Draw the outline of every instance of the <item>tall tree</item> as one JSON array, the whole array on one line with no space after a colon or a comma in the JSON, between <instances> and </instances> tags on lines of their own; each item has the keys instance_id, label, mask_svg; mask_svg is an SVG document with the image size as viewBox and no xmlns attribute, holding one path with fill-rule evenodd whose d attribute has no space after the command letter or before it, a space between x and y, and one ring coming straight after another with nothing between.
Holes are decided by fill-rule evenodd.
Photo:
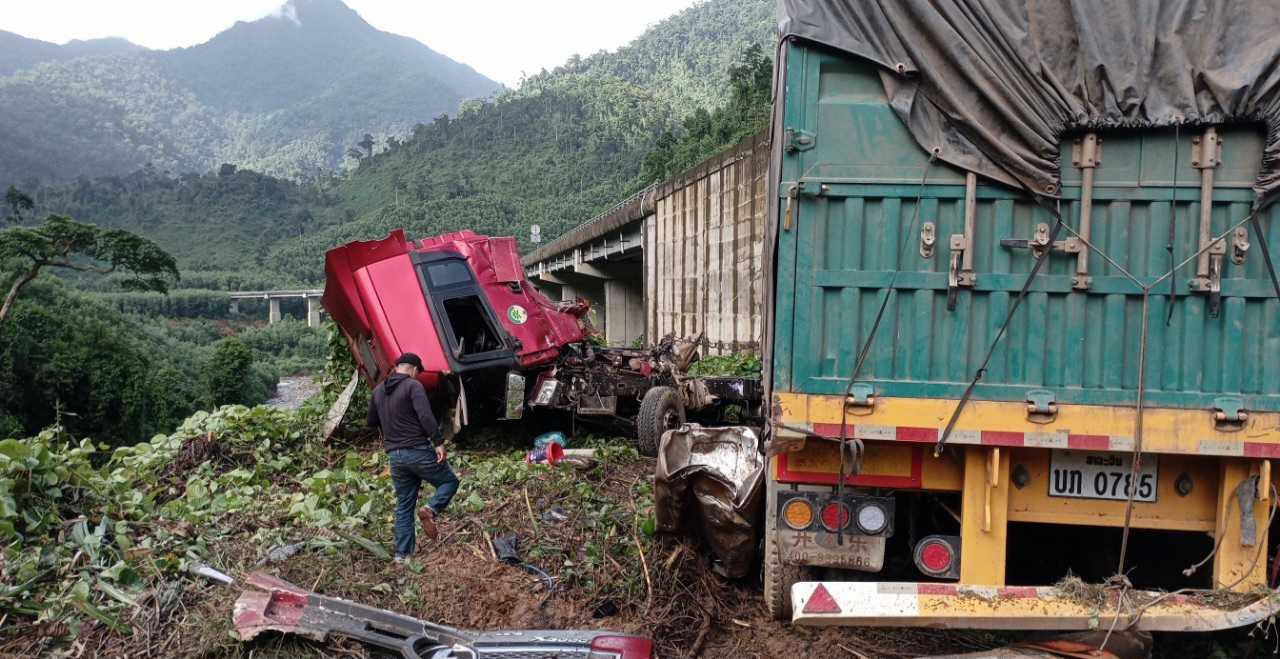
<instances>
[{"instance_id":1,"label":"tall tree","mask_svg":"<svg viewBox=\"0 0 1280 659\"><path fill-rule=\"evenodd\" d=\"M5 204L10 207L11 211L9 221L14 224L22 221L22 211L33 209L34 204L33 199L27 194L15 187L11 185L7 190L5 194Z\"/></svg>"},{"instance_id":2,"label":"tall tree","mask_svg":"<svg viewBox=\"0 0 1280 659\"><path fill-rule=\"evenodd\" d=\"M167 292L169 281L178 279L179 275L175 259L152 240L121 229L104 229L92 224L80 223L65 215L51 214L37 227L11 226L0 230L0 266L17 266L17 272L9 274L14 277L0 310L0 327L8 315L21 288L32 280L46 267L63 268L78 271L105 274L120 270L134 275L123 284L130 289Z\"/></svg>"}]
</instances>

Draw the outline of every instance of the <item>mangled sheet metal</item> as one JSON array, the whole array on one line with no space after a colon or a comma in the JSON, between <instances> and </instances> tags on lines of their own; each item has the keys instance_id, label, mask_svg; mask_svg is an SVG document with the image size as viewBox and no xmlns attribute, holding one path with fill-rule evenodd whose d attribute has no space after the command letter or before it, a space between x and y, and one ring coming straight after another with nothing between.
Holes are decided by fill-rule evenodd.
<instances>
[{"instance_id":1,"label":"mangled sheet metal","mask_svg":"<svg viewBox=\"0 0 1280 659\"><path fill-rule=\"evenodd\" d=\"M658 454L655 482L656 527L659 532L670 533L693 531L705 538L720 562L718 570L730 579L745 576L750 570L759 540L759 519L761 512L765 462L759 450L759 441L755 431L746 427L705 428L696 424L685 424L681 428L664 432Z\"/></svg>"},{"instance_id":2,"label":"mangled sheet metal","mask_svg":"<svg viewBox=\"0 0 1280 659\"><path fill-rule=\"evenodd\" d=\"M1115 128L1255 122L1267 132L1265 152L1255 186L1257 205L1267 205L1280 189L1280 3L1240 0L1200 3L1166 0L1119 2L1112 0L894 0L780 0L779 35L783 39L798 37L874 61L882 67L882 82L893 107L921 145L949 163L1011 185L1023 185L1042 197L1058 195L1059 145L1065 132Z\"/></svg>"},{"instance_id":3,"label":"mangled sheet metal","mask_svg":"<svg viewBox=\"0 0 1280 659\"><path fill-rule=\"evenodd\" d=\"M619 659L651 659L652 641L645 637L594 630L542 630L470 631L439 625L394 612L315 593L267 574L255 572L245 580L246 588L235 603L233 622L243 641L250 641L265 631L295 634L323 642L331 635L345 636L401 653L407 659L472 659L518 657L609 657Z\"/></svg>"}]
</instances>

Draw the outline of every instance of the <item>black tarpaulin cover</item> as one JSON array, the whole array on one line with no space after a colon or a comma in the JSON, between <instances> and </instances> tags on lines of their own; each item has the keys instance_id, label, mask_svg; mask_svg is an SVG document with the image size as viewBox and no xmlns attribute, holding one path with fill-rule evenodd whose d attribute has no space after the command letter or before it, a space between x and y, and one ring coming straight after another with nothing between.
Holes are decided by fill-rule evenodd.
<instances>
[{"instance_id":1,"label":"black tarpaulin cover","mask_svg":"<svg viewBox=\"0 0 1280 659\"><path fill-rule=\"evenodd\" d=\"M780 0L780 36L795 36L872 60L885 68L881 76L892 105L921 145L953 164L1005 183L1025 185L1037 194L1053 196L1058 192L1058 152L1060 135L1071 130L1255 122L1265 127L1267 143L1255 188L1255 208L1267 204L1280 190L1280 0L833 0Z\"/></svg>"}]
</instances>

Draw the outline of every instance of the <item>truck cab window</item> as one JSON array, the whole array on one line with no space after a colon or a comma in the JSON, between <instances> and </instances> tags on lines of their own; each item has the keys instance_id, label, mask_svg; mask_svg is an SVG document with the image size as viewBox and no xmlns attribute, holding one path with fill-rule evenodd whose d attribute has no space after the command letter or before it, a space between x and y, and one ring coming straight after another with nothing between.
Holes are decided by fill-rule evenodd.
<instances>
[{"instance_id":1,"label":"truck cab window","mask_svg":"<svg viewBox=\"0 0 1280 659\"><path fill-rule=\"evenodd\" d=\"M503 344L488 321L485 309L477 296L464 296L443 300L443 306L459 354L467 356L503 349Z\"/></svg>"}]
</instances>

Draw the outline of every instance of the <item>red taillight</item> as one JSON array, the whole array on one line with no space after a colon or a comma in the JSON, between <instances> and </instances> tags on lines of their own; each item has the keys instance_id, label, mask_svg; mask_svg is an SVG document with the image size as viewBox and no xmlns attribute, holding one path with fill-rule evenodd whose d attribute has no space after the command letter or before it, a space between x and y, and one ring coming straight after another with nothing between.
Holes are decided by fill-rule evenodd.
<instances>
[{"instance_id":1,"label":"red taillight","mask_svg":"<svg viewBox=\"0 0 1280 659\"><path fill-rule=\"evenodd\" d=\"M941 572L946 570L952 561L952 554L949 546L941 542L932 542L923 547L921 553L921 564L928 572Z\"/></svg>"},{"instance_id":2,"label":"red taillight","mask_svg":"<svg viewBox=\"0 0 1280 659\"><path fill-rule=\"evenodd\" d=\"M951 536L932 535L921 539L914 550L915 563L921 572L933 577L948 579L954 579L959 577L959 537Z\"/></svg>"},{"instance_id":3,"label":"red taillight","mask_svg":"<svg viewBox=\"0 0 1280 659\"><path fill-rule=\"evenodd\" d=\"M652 659L652 643L651 639L639 636L621 635L603 635L592 638L591 650L586 659Z\"/></svg>"},{"instance_id":4,"label":"red taillight","mask_svg":"<svg viewBox=\"0 0 1280 659\"><path fill-rule=\"evenodd\" d=\"M842 503L836 502L831 502L824 505L820 514L822 525L829 531L833 532L845 527L850 522L850 510L848 506Z\"/></svg>"}]
</instances>

